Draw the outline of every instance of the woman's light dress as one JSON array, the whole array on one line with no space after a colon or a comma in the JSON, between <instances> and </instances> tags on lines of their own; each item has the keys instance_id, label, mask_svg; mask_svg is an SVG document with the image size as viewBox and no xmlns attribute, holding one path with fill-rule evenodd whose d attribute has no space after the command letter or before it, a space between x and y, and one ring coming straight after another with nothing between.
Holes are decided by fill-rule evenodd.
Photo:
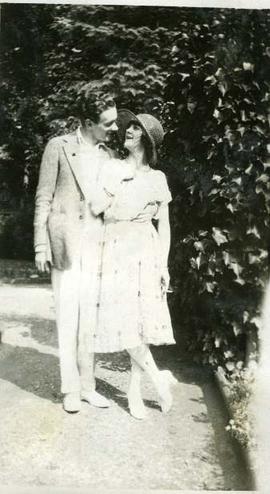
<instances>
[{"instance_id":1,"label":"woman's light dress","mask_svg":"<svg viewBox=\"0 0 270 494\"><path fill-rule=\"evenodd\" d=\"M110 205L104 212L105 227L100 268L100 276L99 295L97 303L96 326L90 346L96 352L115 352L141 345L142 343L158 345L175 344L166 297L161 291L161 275L164 262L161 256L159 235L152 221L158 219L161 209L167 206L171 200L171 196L164 173L149 167L144 170L132 174L126 179L120 181ZM118 167L120 171L125 169L125 162L116 159L117 163L110 165L110 173L101 175L100 179L102 187L110 189L110 178Z\"/></svg>"}]
</instances>

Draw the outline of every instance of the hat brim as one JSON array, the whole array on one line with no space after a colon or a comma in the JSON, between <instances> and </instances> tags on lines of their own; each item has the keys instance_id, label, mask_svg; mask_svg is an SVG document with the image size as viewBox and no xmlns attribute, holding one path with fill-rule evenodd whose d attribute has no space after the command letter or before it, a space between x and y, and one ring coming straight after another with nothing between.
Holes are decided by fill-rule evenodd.
<instances>
[{"instance_id":1,"label":"hat brim","mask_svg":"<svg viewBox=\"0 0 270 494\"><path fill-rule=\"evenodd\" d=\"M124 144L126 130L129 125L131 122L135 122L139 124L141 126L145 133L151 145L152 157L152 161L156 163L156 148L154 140L145 127L143 122L134 113L127 109L119 109L117 113L118 115L117 119L118 133L119 138L121 143Z\"/></svg>"}]
</instances>

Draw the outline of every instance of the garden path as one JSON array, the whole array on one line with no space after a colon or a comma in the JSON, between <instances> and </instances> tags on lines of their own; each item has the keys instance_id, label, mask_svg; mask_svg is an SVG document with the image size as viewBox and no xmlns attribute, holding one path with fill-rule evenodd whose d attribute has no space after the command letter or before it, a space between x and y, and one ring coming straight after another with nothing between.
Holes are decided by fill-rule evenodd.
<instances>
[{"instance_id":1,"label":"garden path","mask_svg":"<svg viewBox=\"0 0 270 494\"><path fill-rule=\"evenodd\" d=\"M161 414L155 394L149 381L145 380L143 392L148 411L148 418L144 421L138 421L129 415L125 393L128 384L129 364L127 354L97 355L97 385L100 392L111 399L112 405L109 409L95 409L84 402L81 413L69 415L63 411L59 387L59 368L52 292L49 285L18 285L2 284L0 288L1 309L0 384L1 401L0 418L0 485L5 486L43 486L66 487L75 493L77 488L139 489L200 490L244 490L249 488L246 473L235 452L228 434L225 430L226 423L220 399L210 374L186 361L178 349L159 349L154 353L161 368L169 367L180 382L175 391L174 407L166 417Z\"/></svg>"}]
</instances>

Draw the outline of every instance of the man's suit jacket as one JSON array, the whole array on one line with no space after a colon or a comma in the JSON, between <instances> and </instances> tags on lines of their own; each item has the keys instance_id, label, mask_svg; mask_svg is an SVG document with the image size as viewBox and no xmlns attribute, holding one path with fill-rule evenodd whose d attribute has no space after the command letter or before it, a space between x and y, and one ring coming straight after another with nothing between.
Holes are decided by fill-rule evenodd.
<instances>
[{"instance_id":1,"label":"man's suit jacket","mask_svg":"<svg viewBox=\"0 0 270 494\"><path fill-rule=\"evenodd\" d=\"M88 189L89 185L83 172L80 156L81 149L76 132L53 138L48 142L43 155L40 168L39 181L36 193L34 224L34 246L36 252L46 251L48 260L52 263L55 268L62 270L70 268L75 254L78 249L78 244L83 225L87 221L86 208L89 193ZM113 156L113 152L104 145L99 144L99 158L100 164ZM92 221L101 222L99 217Z\"/></svg>"}]
</instances>

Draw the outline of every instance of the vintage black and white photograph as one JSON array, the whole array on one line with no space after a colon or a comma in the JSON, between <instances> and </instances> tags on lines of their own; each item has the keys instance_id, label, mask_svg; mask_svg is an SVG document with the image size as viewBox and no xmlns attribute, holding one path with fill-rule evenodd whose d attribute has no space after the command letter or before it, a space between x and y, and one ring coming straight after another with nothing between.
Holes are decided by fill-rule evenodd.
<instances>
[{"instance_id":1,"label":"vintage black and white photograph","mask_svg":"<svg viewBox=\"0 0 270 494\"><path fill-rule=\"evenodd\" d=\"M19 489L66 489L65 492L108 491L255 491L268 492L270 428L268 413L270 409L270 282L270 9L185 6L95 3L8 3L1 3L0 220L0 445L0 483L3 494L13 487Z\"/></svg>"}]
</instances>

